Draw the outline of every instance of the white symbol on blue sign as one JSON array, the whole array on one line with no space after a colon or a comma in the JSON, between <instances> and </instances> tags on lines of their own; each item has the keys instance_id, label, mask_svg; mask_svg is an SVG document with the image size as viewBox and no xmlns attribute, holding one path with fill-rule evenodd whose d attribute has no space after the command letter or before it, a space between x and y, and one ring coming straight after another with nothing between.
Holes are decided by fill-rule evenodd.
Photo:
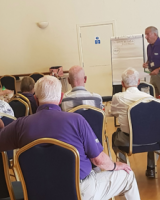
<instances>
[{"instance_id":1,"label":"white symbol on blue sign","mask_svg":"<svg viewBox=\"0 0 160 200\"><path fill-rule=\"evenodd\" d=\"M100 44L100 40L99 37L96 37L95 42L95 44Z\"/></svg>"}]
</instances>

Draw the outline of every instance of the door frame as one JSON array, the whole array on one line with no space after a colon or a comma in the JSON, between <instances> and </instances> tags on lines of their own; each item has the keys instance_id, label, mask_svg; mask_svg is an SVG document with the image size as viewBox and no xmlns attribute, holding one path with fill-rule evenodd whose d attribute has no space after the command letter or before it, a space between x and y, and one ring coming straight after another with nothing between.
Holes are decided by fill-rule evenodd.
<instances>
[{"instance_id":1,"label":"door frame","mask_svg":"<svg viewBox=\"0 0 160 200\"><path fill-rule=\"evenodd\" d=\"M112 26L113 36L114 37L116 37L116 31L115 24L115 20L110 20L112 21L101 22L97 23L81 24L77 24L77 34L78 46L79 58L80 66L84 67L84 63L83 54L82 45L81 30L82 27L88 27L95 26L106 25L110 25Z\"/></svg>"}]
</instances>

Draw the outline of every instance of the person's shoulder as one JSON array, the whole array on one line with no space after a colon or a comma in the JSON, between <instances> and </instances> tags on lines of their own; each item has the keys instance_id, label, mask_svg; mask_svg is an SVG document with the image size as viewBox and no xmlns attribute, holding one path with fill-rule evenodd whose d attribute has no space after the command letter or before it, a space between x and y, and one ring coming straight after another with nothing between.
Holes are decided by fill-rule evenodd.
<instances>
[{"instance_id":1,"label":"person's shoulder","mask_svg":"<svg viewBox=\"0 0 160 200\"><path fill-rule=\"evenodd\" d=\"M96 93L92 93L91 92L92 96L97 97L101 99L102 99L101 95L100 95Z\"/></svg>"},{"instance_id":2,"label":"person's shoulder","mask_svg":"<svg viewBox=\"0 0 160 200\"><path fill-rule=\"evenodd\" d=\"M67 91L65 94L64 92L63 99L64 99L71 96L71 90Z\"/></svg>"},{"instance_id":3,"label":"person's shoulder","mask_svg":"<svg viewBox=\"0 0 160 200\"><path fill-rule=\"evenodd\" d=\"M10 107L9 103L6 102L2 100L0 100L0 107Z\"/></svg>"},{"instance_id":4,"label":"person's shoulder","mask_svg":"<svg viewBox=\"0 0 160 200\"><path fill-rule=\"evenodd\" d=\"M113 97L113 98L115 97L119 98L118 97L122 96L127 92L125 91L123 92L119 92L114 94Z\"/></svg>"},{"instance_id":5,"label":"person's shoulder","mask_svg":"<svg viewBox=\"0 0 160 200\"><path fill-rule=\"evenodd\" d=\"M70 121L76 121L80 122L81 121L85 121L84 117L80 114L76 113L74 113L62 111L62 113L60 113L64 116L63 117Z\"/></svg>"}]
</instances>

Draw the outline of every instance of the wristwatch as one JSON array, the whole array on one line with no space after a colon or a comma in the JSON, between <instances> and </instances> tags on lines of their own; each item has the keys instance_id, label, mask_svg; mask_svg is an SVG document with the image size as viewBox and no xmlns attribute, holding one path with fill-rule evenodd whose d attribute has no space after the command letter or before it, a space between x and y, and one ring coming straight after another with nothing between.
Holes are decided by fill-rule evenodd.
<instances>
[{"instance_id":1,"label":"wristwatch","mask_svg":"<svg viewBox=\"0 0 160 200\"><path fill-rule=\"evenodd\" d=\"M108 171L114 171L116 167L116 163L114 161L114 168L111 170Z\"/></svg>"}]
</instances>

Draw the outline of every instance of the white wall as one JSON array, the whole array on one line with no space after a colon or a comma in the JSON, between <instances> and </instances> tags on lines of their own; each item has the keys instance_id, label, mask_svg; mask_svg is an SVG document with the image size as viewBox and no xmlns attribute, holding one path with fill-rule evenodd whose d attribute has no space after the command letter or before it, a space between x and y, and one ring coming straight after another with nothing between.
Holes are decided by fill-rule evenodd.
<instances>
[{"instance_id":1,"label":"white wall","mask_svg":"<svg viewBox=\"0 0 160 200\"><path fill-rule=\"evenodd\" d=\"M62 65L64 69L68 69L73 65L80 64L79 57L76 24L86 24L103 22L115 19L116 35L122 35L144 33L145 27L153 25L160 29L159 14L160 0L155 0L151 1L147 0L1 0L0 3L0 75L6 74L13 74L28 73L36 71L47 71L50 66ZM48 21L50 26L43 30L37 27L36 23L40 21Z\"/></svg>"}]
</instances>

